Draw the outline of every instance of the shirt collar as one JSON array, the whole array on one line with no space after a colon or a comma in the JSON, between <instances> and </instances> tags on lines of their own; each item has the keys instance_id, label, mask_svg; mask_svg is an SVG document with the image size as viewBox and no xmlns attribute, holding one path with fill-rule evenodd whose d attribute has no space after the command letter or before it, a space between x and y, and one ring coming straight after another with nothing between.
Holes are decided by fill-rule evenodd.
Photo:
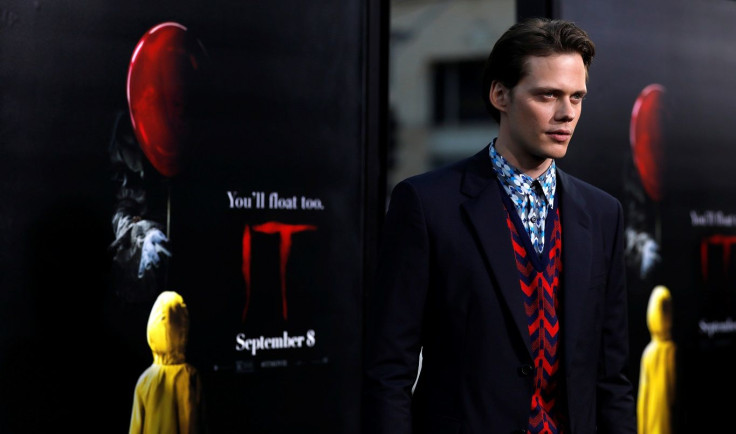
<instances>
[{"instance_id":1,"label":"shirt collar","mask_svg":"<svg viewBox=\"0 0 736 434\"><path fill-rule=\"evenodd\" d=\"M507 193L520 199L525 204L528 196L532 194L532 185L535 180L510 164L505 158L496 151L495 146L495 138L490 145L490 155L493 168ZM536 179L540 184L549 208L553 210L556 190L556 165L554 159L547 170Z\"/></svg>"}]
</instances>

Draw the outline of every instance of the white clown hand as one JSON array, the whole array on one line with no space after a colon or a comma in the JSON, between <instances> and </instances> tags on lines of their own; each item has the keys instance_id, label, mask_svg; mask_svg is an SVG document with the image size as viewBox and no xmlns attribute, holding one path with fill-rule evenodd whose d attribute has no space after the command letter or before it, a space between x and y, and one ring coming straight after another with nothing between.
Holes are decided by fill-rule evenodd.
<instances>
[{"instance_id":1,"label":"white clown hand","mask_svg":"<svg viewBox=\"0 0 736 434\"><path fill-rule=\"evenodd\" d=\"M158 267L161 261L160 253L171 257L171 253L163 245L164 242L168 242L168 239L163 232L155 228L153 228L146 232L141 248L141 256L138 273L138 277L142 278L145 272L153 267Z\"/></svg>"},{"instance_id":2,"label":"white clown hand","mask_svg":"<svg viewBox=\"0 0 736 434\"><path fill-rule=\"evenodd\" d=\"M661 260L661 256L659 254L659 245L651 238L647 238L642 242L641 251L642 258L641 262L640 275L643 278L647 276L651 271L656 263L657 263Z\"/></svg>"}]
</instances>

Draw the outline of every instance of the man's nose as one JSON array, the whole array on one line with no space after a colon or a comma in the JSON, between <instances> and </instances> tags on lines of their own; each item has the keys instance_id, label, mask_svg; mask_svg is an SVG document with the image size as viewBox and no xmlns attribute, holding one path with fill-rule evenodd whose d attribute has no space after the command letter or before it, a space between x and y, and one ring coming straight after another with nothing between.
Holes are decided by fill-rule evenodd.
<instances>
[{"instance_id":1,"label":"man's nose","mask_svg":"<svg viewBox=\"0 0 736 434\"><path fill-rule=\"evenodd\" d=\"M558 103L558 106L555 115L556 120L560 122L570 122L576 118L577 112L575 108L570 100L565 98L561 98Z\"/></svg>"}]
</instances>

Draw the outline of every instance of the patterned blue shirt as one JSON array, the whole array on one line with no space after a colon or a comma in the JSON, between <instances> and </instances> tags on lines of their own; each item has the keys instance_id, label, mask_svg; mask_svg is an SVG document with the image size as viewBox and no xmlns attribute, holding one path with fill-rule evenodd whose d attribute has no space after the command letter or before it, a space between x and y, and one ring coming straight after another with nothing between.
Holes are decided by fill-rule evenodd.
<instances>
[{"instance_id":1,"label":"patterned blue shirt","mask_svg":"<svg viewBox=\"0 0 736 434\"><path fill-rule=\"evenodd\" d=\"M494 170L505 191L513 203L516 210L536 251L541 254L544 249L545 229L545 223L548 212L554 208L556 185L556 168L554 160L550 166L540 177L535 180L509 164L507 160L495 150L495 138L490 147L490 155Z\"/></svg>"}]
</instances>

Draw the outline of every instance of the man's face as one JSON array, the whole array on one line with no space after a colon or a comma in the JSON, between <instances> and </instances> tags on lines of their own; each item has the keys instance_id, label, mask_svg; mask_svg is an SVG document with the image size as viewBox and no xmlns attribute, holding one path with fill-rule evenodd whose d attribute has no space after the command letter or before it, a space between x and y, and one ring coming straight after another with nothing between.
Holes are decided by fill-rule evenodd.
<instances>
[{"instance_id":1,"label":"man's face","mask_svg":"<svg viewBox=\"0 0 736 434\"><path fill-rule=\"evenodd\" d=\"M503 155L523 171L544 166L548 159L563 158L581 113L583 96L587 93L586 82L586 70L581 56L576 53L563 53L543 57L531 56L526 61L526 74L512 90L504 89L506 93L501 109L502 129L507 132L506 142L501 144L508 152L501 151Z\"/></svg>"}]
</instances>

